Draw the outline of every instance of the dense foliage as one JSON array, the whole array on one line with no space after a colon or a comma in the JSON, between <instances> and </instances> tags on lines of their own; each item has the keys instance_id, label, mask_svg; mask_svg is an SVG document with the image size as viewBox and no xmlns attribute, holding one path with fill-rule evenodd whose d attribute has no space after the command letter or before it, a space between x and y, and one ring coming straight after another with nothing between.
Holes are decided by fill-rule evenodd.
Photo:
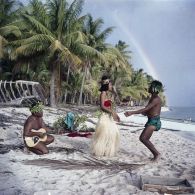
<instances>
[{"instance_id":1,"label":"dense foliage","mask_svg":"<svg viewBox=\"0 0 195 195\"><path fill-rule=\"evenodd\" d=\"M144 104L149 95L147 91L148 85L153 79L150 75L146 74L142 69L138 70L134 69L131 63L132 54L128 49L128 45L124 42L120 40L114 45L107 43L106 38L112 35L113 27L103 29L104 20L101 18L94 19L90 14L82 16L83 0L75 0L70 4L65 0L47 0L45 4L38 0L31 0L27 6L23 6L19 1L13 0L2 0L0 6L0 80L30 80L40 82L44 88L51 106L61 103L86 104L86 103L95 104L99 101L99 82L102 75L106 73L110 75L112 79L115 93L119 103L124 100L128 101L130 100L135 104L139 105ZM165 102L165 96L161 94L164 104Z\"/></svg>"}]
</instances>

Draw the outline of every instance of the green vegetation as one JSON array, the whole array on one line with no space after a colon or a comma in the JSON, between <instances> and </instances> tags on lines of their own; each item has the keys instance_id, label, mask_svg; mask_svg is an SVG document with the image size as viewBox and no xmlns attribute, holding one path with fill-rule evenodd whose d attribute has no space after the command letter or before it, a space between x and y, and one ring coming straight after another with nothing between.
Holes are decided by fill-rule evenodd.
<instances>
[{"instance_id":1,"label":"green vegetation","mask_svg":"<svg viewBox=\"0 0 195 195\"><path fill-rule=\"evenodd\" d=\"M23 6L19 1L9 0L2 0L0 7L0 80L19 80L17 79L37 81L40 82L50 100L50 105L53 106L60 103L87 104L96 104L99 99L99 82L101 77L104 73L108 73L112 79L115 92L118 102L128 98L138 105L142 105L149 96L147 90L149 83L153 80L151 76L145 73L142 69L138 70L134 69L130 61L132 54L128 49L128 45L124 42L120 40L114 45L107 43L106 38L110 35L115 28L111 27L104 29L103 26L104 22L102 18L94 19L90 14L82 16L83 0L75 0L70 4L65 0L47 0L45 4L38 0L31 0L27 6ZM162 93L161 95L165 104L165 98Z\"/></svg>"},{"instance_id":2,"label":"green vegetation","mask_svg":"<svg viewBox=\"0 0 195 195\"><path fill-rule=\"evenodd\" d=\"M86 124L85 123L87 120L87 116L85 115L81 115L75 114L74 124L73 127L73 131L79 130L80 131L87 131L88 129ZM61 131L65 130L69 130L68 129L65 122L65 116L61 117L57 117L59 118L54 122L53 127L57 132L61 132L59 131L63 130Z\"/></svg>"}]
</instances>

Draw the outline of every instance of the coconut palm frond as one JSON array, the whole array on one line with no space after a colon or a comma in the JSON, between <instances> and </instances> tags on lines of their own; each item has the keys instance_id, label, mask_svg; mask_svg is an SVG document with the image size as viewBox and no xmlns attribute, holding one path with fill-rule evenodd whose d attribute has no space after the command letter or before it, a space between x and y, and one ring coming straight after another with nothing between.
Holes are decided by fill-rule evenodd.
<instances>
[{"instance_id":1,"label":"coconut palm frond","mask_svg":"<svg viewBox=\"0 0 195 195\"><path fill-rule=\"evenodd\" d=\"M48 0L47 3L47 7L48 13L50 20L50 30L51 28L52 32L56 32L58 39L60 39L62 30L63 31L67 31L63 28L65 28L64 21L66 18L66 16L65 16L68 4L67 1L63 0L59 1L60 0Z\"/></svg>"},{"instance_id":2,"label":"coconut palm frond","mask_svg":"<svg viewBox=\"0 0 195 195\"><path fill-rule=\"evenodd\" d=\"M77 65L81 64L81 62L80 58L69 51L68 48L67 48L63 46L61 52L59 56L60 61L68 63L73 63L71 64Z\"/></svg>"},{"instance_id":3,"label":"coconut palm frond","mask_svg":"<svg viewBox=\"0 0 195 195\"><path fill-rule=\"evenodd\" d=\"M19 10L22 6L18 1L12 0L1 0L0 7L0 26L3 26L11 22L16 19L17 19Z\"/></svg>"},{"instance_id":4,"label":"coconut palm frond","mask_svg":"<svg viewBox=\"0 0 195 195\"><path fill-rule=\"evenodd\" d=\"M44 78L48 78L52 75L51 74L48 70L44 69L40 71L39 70L38 78L37 76L38 80L41 80L44 76Z\"/></svg>"},{"instance_id":5,"label":"coconut palm frond","mask_svg":"<svg viewBox=\"0 0 195 195\"><path fill-rule=\"evenodd\" d=\"M70 6L67 12L66 19L69 20L76 20L81 13L84 3L84 0L74 0Z\"/></svg>"},{"instance_id":6,"label":"coconut palm frond","mask_svg":"<svg viewBox=\"0 0 195 195\"><path fill-rule=\"evenodd\" d=\"M132 52L126 49L130 46L128 45L123 41L119 40L117 44L115 46L121 53L125 58L126 59L130 59L131 58L131 54Z\"/></svg>"},{"instance_id":7,"label":"coconut palm frond","mask_svg":"<svg viewBox=\"0 0 195 195\"><path fill-rule=\"evenodd\" d=\"M146 98L150 95L149 94L147 90L145 89L147 88L141 87L138 86L137 89L138 90L141 97Z\"/></svg>"},{"instance_id":8,"label":"coconut palm frond","mask_svg":"<svg viewBox=\"0 0 195 195\"><path fill-rule=\"evenodd\" d=\"M5 47L8 43L8 42L5 38L0 35L0 59L3 58L4 54L4 45Z\"/></svg>"},{"instance_id":9,"label":"coconut palm frond","mask_svg":"<svg viewBox=\"0 0 195 195\"><path fill-rule=\"evenodd\" d=\"M140 96L140 92L141 91L137 90L136 86L132 86L130 87L125 87L121 89L121 94L123 98L124 96L124 98L128 96L130 96L134 99L140 99L141 95Z\"/></svg>"},{"instance_id":10,"label":"coconut palm frond","mask_svg":"<svg viewBox=\"0 0 195 195\"><path fill-rule=\"evenodd\" d=\"M105 41L108 36L113 32L114 28L115 27L109 27L107 28L100 33L97 37L97 40L101 40Z\"/></svg>"},{"instance_id":11,"label":"coconut palm frond","mask_svg":"<svg viewBox=\"0 0 195 195\"><path fill-rule=\"evenodd\" d=\"M116 68L125 69L125 70L127 69L129 65L128 63L123 57L117 48L111 47L110 47L106 49L107 50L102 53L106 56L106 60L107 59L109 63L107 64L112 64L112 68Z\"/></svg>"},{"instance_id":12,"label":"coconut palm frond","mask_svg":"<svg viewBox=\"0 0 195 195\"><path fill-rule=\"evenodd\" d=\"M82 63L81 59L77 56L71 53L68 53L66 49L64 49L61 53L59 57L61 62L70 63L74 64L74 67L76 67Z\"/></svg>"},{"instance_id":13,"label":"coconut palm frond","mask_svg":"<svg viewBox=\"0 0 195 195\"><path fill-rule=\"evenodd\" d=\"M92 80L88 80L84 86L84 90L85 92L90 94L94 97L98 97L99 91L99 85L97 81L90 79Z\"/></svg>"},{"instance_id":14,"label":"coconut palm frond","mask_svg":"<svg viewBox=\"0 0 195 195\"><path fill-rule=\"evenodd\" d=\"M63 43L68 46L74 48L75 45L76 47L75 43L84 43L87 39L87 38L84 33L83 33L80 31L77 31L73 32L64 36L63 39Z\"/></svg>"},{"instance_id":15,"label":"coconut palm frond","mask_svg":"<svg viewBox=\"0 0 195 195\"><path fill-rule=\"evenodd\" d=\"M56 40L52 42L49 48L50 52L49 56L50 55L51 58L53 56L56 51L62 51L64 49L63 46L59 40Z\"/></svg>"},{"instance_id":16,"label":"coconut palm frond","mask_svg":"<svg viewBox=\"0 0 195 195\"><path fill-rule=\"evenodd\" d=\"M90 32L91 34L98 35L101 29L103 24L104 24L104 22L102 18L99 18L94 21L91 21Z\"/></svg>"},{"instance_id":17,"label":"coconut palm frond","mask_svg":"<svg viewBox=\"0 0 195 195\"><path fill-rule=\"evenodd\" d=\"M26 44L33 42L42 42L43 45L45 42L51 42L51 43L55 41L55 40L52 36L44 34L37 34L35 35L34 35L29 38L25 39L23 43Z\"/></svg>"},{"instance_id":18,"label":"coconut palm frond","mask_svg":"<svg viewBox=\"0 0 195 195\"><path fill-rule=\"evenodd\" d=\"M49 43L53 43L55 40L54 38L48 35L42 34L37 34L35 35L34 35L26 39L23 39L10 42L11 45L15 46L24 45L32 43L36 43L34 42L39 43L45 45L45 44L49 45Z\"/></svg>"},{"instance_id":19,"label":"coconut palm frond","mask_svg":"<svg viewBox=\"0 0 195 195\"><path fill-rule=\"evenodd\" d=\"M9 26L14 26L18 27L18 28L22 33L22 35L28 31L30 28L31 30L31 25L30 24L25 22L22 18L19 19L9 24Z\"/></svg>"},{"instance_id":20,"label":"coconut palm frond","mask_svg":"<svg viewBox=\"0 0 195 195\"><path fill-rule=\"evenodd\" d=\"M8 44L8 42L4 37L0 35L0 47L2 47L4 45Z\"/></svg>"},{"instance_id":21,"label":"coconut palm frond","mask_svg":"<svg viewBox=\"0 0 195 195\"><path fill-rule=\"evenodd\" d=\"M67 82L63 81L62 84L62 89L64 90L68 89L66 90L71 91L71 87Z\"/></svg>"},{"instance_id":22,"label":"coconut palm frond","mask_svg":"<svg viewBox=\"0 0 195 195\"><path fill-rule=\"evenodd\" d=\"M93 79L97 81L99 80L100 76L102 73L103 66L101 64L97 63L96 63L92 66L91 70L91 74Z\"/></svg>"},{"instance_id":23,"label":"coconut palm frond","mask_svg":"<svg viewBox=\"0 0 195 195\"><path fill-rule=\"evenodd\" d=\"M5 37L11 34L15 36L16 37L20 37L21 36L21 32L19 28L17 26L11 25L6 25L8 26L1 27L0 30L0 35L5 36Z\"/></svg>"},{"instance_id":24,"label":"coconut palm frond","mask_svg":"<svg viewBox=\"0 0 195 195\"><path fill-rule=\"evenodd\" d=\"M78 29L82 29L82 27L83 27L86 20L88 16L86 15L84 15L80 17L73 23L73 27L77 24L78 27L78 23L80 28Z\"/></svg>"},{"instance_id":25,"label":"coconut palm frond","mask_svg":"<svg viewBox=\"0 0 195 195\"><path fill-rule=\"evenodd\" d=\"M65 4L63 3L65 3L63 0L59 2L58 12L57 15L57 36L60 41L61 39L64 25L65 11Z\"/></svg>"},{"instance_id":26,"label":"coconut palm frond","mask_svg":"<svg viewBox=\"0 0 195 195\"><path fill-rule=\"evenodd\" d=\"M96 58L104 63L106 63L106 61L105 57L102 53L91 47L87 45L80 43L82 44L78 44L77 46L77 50L83 57L92 58L92 57Z\"/></svg>"},{"instance_id":27,"label":"coconut palm frond","mask_svg":"<svg viewBox=\"0 0 195 195\"><path fill-rule=\"evenodd\" d=\"M49 26L49 17L47 13L46 7L45 6L41 1L37 0L32 0L30 3L30 4L32 7L32 15L38 20L46 27L48 28Z\"/></svg>"},{"instance_id":28,"label":"coconut palm frond","mask_svg":"<svg viewBox=\"0 0 195 195\"><path fill-rule=\"evenodd\" d=\"M50 11L49 14L50 15L52 15L50 14L56 12L56 7L58 6L58 2L60 1L56 0L47 0L47 1L46 5L48 10ZM54 12L52 12L52 11L53 11Z\"/></svg>"},{"instance_id":29,"label":"coconut palm frond","mask_svg":"<svg viewBox=\"0 0 195 195\"><path fill-rule=\"evenodd\" d=\"M108 52L112 53L113 54L120 60L125 62L125 60L118 49L114 47L110 47L109 49L108 47Z\"/></svg>"},{"instance_id":30,"label":"coconut palm frond","mask_svg":"<svg viewBox=\"0 0 195 195\"><path fill-rule=\"evenodd\" d=\"M28 160L24 162L24 164L29 165L34 165L46 167L54 170L58 169L73 170L80 170L87 169L100 170L104 169L111 170L116 173L117 173L123 170L130 171L134 170L144 165L145 164L132 164L123 162L115 161L109 161L99 160L95 158L90 157L86 157L86 160L81 160L81 161L73 159L71 160L60 160L42 159Z\"/></svg>"},{"instance_id":31,"label":"coconut palm frond","mask_svg":"<svg viewBox=\"0 0 195 195\"><path fill-rule=\"evenodd\" d=\"M45 47L43 44L32 43L28 43L30 44L23 45L17 48L10 54L10 58L13 60L15 60L20 56L30 56L36 54L38 52L44 51Z\"/></svg>"},{"instance_id":32,"label":"coconut palm frond","mask_svg":"<svg viewBox=\"0 0 195 195\"><path fill-rule=\"evenodd\" d=\"M22 16L25 20L26 23L31 25L33 29L37 31L39 33L48 35L53 36L53 35L48 28L45 27L42 23L37 20L32 16L26 14L22 14Z\"/></svg>"}]
</instances>

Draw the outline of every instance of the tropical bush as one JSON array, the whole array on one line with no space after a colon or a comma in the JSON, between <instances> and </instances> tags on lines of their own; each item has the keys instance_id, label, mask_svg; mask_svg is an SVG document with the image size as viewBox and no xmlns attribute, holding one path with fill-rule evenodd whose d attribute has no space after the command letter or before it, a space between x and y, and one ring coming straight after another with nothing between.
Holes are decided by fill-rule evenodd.
<instances>
[{"instance_id":1,"label":"tropical bush","mask_svg":"<svg viewBox=\"0 0 195 195\"><path fill-rule=\"evenodd\" d=\"M73 131L88 131L87 129L87 125L85 123L87 119L87 116L85 115L81 115L75 114L74 122ZM67 130L71 131L67 128L67 126L65 122L65 117L67 116L62 116L64 117L58 117L56 121L54 122L53 127L56 132L65 131L63 130Z\"/></svg>"}]
</instances>

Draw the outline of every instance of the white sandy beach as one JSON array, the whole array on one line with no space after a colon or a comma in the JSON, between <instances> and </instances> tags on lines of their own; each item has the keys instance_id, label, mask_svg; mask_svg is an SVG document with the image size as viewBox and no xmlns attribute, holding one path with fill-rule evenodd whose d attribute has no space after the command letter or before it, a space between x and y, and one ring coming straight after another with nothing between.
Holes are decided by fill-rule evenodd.
<instances>
[{"instance_id":1,"label":"white sandy beach","mask_svg":"<svg viewBox=\"0 0 195 195\"><path fill-rule=\"evenodd\" d=\"M121 138L119 151L117 156L112 158L100 158L112 166L113 162L119 162L133 164L138 164L139 166L130 170L117 170L117 167L112 169L106 169L103 165L101 168L95 167L83 169L79 169L79 165L74 166L78 168L71 168L71 165L67 170L63 162L68 162L72 163L76 162L80 163L85 162L87 158L93 157L90 153L91 138L81 137L69 137L65 135L54 135L55 141L49 146L52 148L49 154L42 156L33 154L18 148L12 149L8 152L10 145L19 146L23 144L22 137L22 130L24 121L30 113L27 108L20 108L8 107L0 109L1 124L0 131L0 140L1 150L0 159L0 195L25 194L48 195L93 195L114 195L143 194L147 195L152 194L159 194L140 190L140 176L160 176L170 178L174 177L179 178L187 178L195 189L195 142L180 136L174 132L164 129L154 133L151 140L163 156L157 163L151 163L149 158L153 157L148 150L139 140L139 136L143 127L143 122L129 117L127 124L131 126L119 125ZM62 116L67 111L71 110L71 108L64 111L49 108L45 108L44 113L44 120L46 124L51 126L58 116ZM87 122L88 127L96 127L92 122ZM98 121L91 116L89 111L88 115L93 122ZM122 122L127 120L120 112Z\"/></svg>"}]
</instances>

